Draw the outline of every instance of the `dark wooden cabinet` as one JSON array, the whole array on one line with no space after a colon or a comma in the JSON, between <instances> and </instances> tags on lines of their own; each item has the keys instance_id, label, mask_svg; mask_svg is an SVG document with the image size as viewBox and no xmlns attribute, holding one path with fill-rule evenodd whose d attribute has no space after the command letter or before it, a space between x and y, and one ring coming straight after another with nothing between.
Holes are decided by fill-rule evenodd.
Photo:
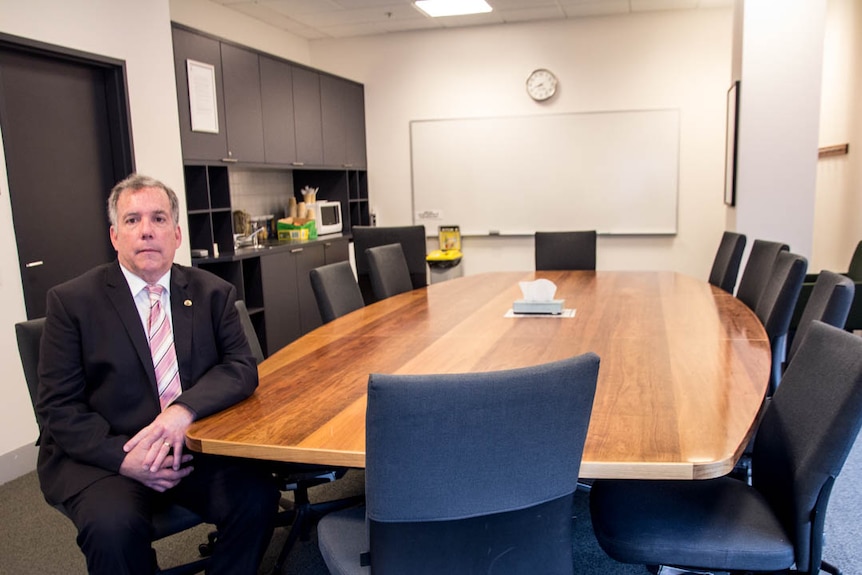
<instances>
[{"instance_id":1,"label":"dark wooden cabinet","mask_svg":"<svg viewBox=\"0 0 862 575\"><path fill-rule=\"evenodd\" d=\"M362 85L345 79L323 74L320 78L320 89L323 147L323 159L326 166L336 166L355 169L366 166L365 153L364 94Z\"/></svg>"},{"instance_id":2,"label":"dark wooden cabinet","mask_svg":"<svg viewBox=\"0 0 862 575\"><path fill-rule=\"evenodd\" d=\"M221 43L221 53L225 110L225 127L227 138L227 160L260 163L265 162L262 102L261 95L261 79L258 53L228 44Z\"/></svg>"},{"instance_id":3,"label":"dark wooden cabinet","mask_svg":"<svg viewBox=\"0 0 862 575\"><path fill-rule=\"evenodd\" d=\"M176 27L172 29L173 38L175 71L177 88L181 141L184 159L197 161L220 160L226 157L228 152L225 126L225 110L222 84L221 45L219 41ZM189 60L212 65L215 73L216 98L219 133L196 132L192 131L187 62Z\"/></svg>"},{"instance_id":4,"label":"dark wooden cabinet","mask_svg":"<svg viewBox=\"0 0 862 575\"><path fill-rule=\"evenodd\" d=\"M260 78L263 121L265 163L290 165L297 161L293 93L293 67L288 63L260 55Z\"/></svg>"},{"instance_id":5,"label":"dark wooden cabinet","mask_svg":"<svg viewBox=\"0 0 862 575\"><path fill-rule=\"evenodd\" d=\"M323 151L320 88L320 74L314 71L294 66L292 90L294 107L295 133L297 156L296 164L320 166L324 163Z\"/></svg>"},{"instance_id":6,"label":"dark wooden cabinet","mask_svg":"<svg viewBox=\"0 0 862 575\"><path fill-rule=\"evenodd\" d=\"M296 291L297 273L294 254L287 251L280 251L260 257L260 280L263 294L265 337L266 345L262 346L268 356L302 335L301 322L299 311L299 299Z\"/></svg>"},{"instance_id":7,"label":"dark wooden cabinet","mask_svg":"<svg viewBox=\"0 0 862 575\"><path fill-rule=\"evenodd\" d=\"M191 249L204 249L214 255L214 244L218 246L219 252L227 254L233 251L233 237L231 207L227 166L190 165L184 167L184 174L189 225L187 231Z\"/></svg>"},{"instance_id":8,"label":"dark wooden cabinet","mask_svg":"<svg viewBox=\"0 0 862 575\"><path fill-rule=\"evenodd\" d=\"M211 272L233 284L237 290L237 297L245 302L262 347L267 356L307 333L320 326L322 322L309 278L310 270L325 264L349 260L348 237L340 235L308 242L284 245L254 253L228 257L217 260L210 259L198 260L194 265Z\"/></svg>"}]
</instances>

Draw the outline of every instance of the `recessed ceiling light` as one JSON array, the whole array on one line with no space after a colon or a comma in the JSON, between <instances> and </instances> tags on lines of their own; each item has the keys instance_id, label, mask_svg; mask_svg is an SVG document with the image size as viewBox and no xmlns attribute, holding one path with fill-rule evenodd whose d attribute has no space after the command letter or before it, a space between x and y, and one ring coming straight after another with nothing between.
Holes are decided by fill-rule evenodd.
<instances>
[{"instance_id":1,"label":"recessed ceiling light","mask_svg":"<svg viewBox=\"0 0 862 575\"><path fill-rule=\"evenodd\" d=\"M492 7L484 0L415 0L414 5L423 12L432 17L439 17L465 15L492 12Z\"/></svg>"}]
</instances>

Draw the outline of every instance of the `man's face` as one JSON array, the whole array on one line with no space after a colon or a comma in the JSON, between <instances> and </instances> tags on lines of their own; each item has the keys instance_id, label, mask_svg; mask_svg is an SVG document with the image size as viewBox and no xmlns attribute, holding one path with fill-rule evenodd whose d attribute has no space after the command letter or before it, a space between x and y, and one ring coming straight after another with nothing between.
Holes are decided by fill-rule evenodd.
<instances>
[{"instance_id":1,"label":"man's face","mask_svg":"<svg viewBox=\"0 0 862 575\"><path fill-rule=\"evenodd\" d=\"M120 196L117 203L117 224L110 227L110 235L113 246L117 252L119 261L130 271L147 282L154 283L171 268L175 253L181 242L181 234L179 226L174 224L167 195L162 189L149 187L136 190L126 190Z\"/></svg>"}]
</instances>

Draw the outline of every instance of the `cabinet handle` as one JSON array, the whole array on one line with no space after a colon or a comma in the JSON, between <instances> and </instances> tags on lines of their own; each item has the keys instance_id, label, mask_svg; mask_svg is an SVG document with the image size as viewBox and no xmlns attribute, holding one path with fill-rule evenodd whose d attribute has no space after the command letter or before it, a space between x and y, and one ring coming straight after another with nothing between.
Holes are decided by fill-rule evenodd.
<instances>
[{"instance_id":1,"label":"cabinet handle","mask_svg":"<svg viewBox=\"0 0 862 575\"><path fill-rule=\"evenodd\" d=\"M342 165L344 166L343 167L348 169L353 167L353 164L351 163L346 163Z\"/></svg>"},{"instance_id":2,"label":"cabinet handle","mask_svg":"<svg viewBox=\"0 0 862 575\"><path fill-rule=\"evenodd\" d=\"M290 253L298 253L303 251L303 248L294 248L290 250Z\"/></svg>"},{"instance_id":3,"label":"cabinet handle","mask_svg":"<svg viewBox=\"0 0 862 575\"><path fill-rule=\"evenodd\" d=\"M292 162L292 164L290 165L297 166L303 166L306 164L303 162Z\"/></svg>"},{"instance_id":4,"label":"cabinet handle","mask_svg":"<svg viewBox=\"0 0 862 575\"><path fill-rule=\"evenodd\" d=\"M36 261L33 261L25 264L25 268L32 268L44 265L44 261L40 260Z\"/></svg>"},{"instance_id":5,"label":"cabinet handle","mask_svg":"<svg viewBox=\"0 0 862 575\"><path fill-rule=\"evenodd\" d=\"M222 160L220 161L227 163L237 163L238 161L238 159L232 158L222 158Z\"/></svg>"}]
</instances>

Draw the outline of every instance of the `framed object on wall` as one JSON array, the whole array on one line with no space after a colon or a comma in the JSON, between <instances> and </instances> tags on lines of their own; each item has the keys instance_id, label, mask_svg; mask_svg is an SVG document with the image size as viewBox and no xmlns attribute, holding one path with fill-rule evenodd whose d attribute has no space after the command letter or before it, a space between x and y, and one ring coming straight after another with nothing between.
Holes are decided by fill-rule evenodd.
<instances>
[{"instance_id":1,"label":"framed object on wall","mask_svg":"<svg viewBox=\"0 0 862 575\"><path fill-rule=\"evenodd\" d=\"M738 116L740 96L740 81L737 80L732 84L727 93L726 144L726 161L724 203L730 206L735 206L736 201L737 147Z\"/></svg>"}]
</instances>

